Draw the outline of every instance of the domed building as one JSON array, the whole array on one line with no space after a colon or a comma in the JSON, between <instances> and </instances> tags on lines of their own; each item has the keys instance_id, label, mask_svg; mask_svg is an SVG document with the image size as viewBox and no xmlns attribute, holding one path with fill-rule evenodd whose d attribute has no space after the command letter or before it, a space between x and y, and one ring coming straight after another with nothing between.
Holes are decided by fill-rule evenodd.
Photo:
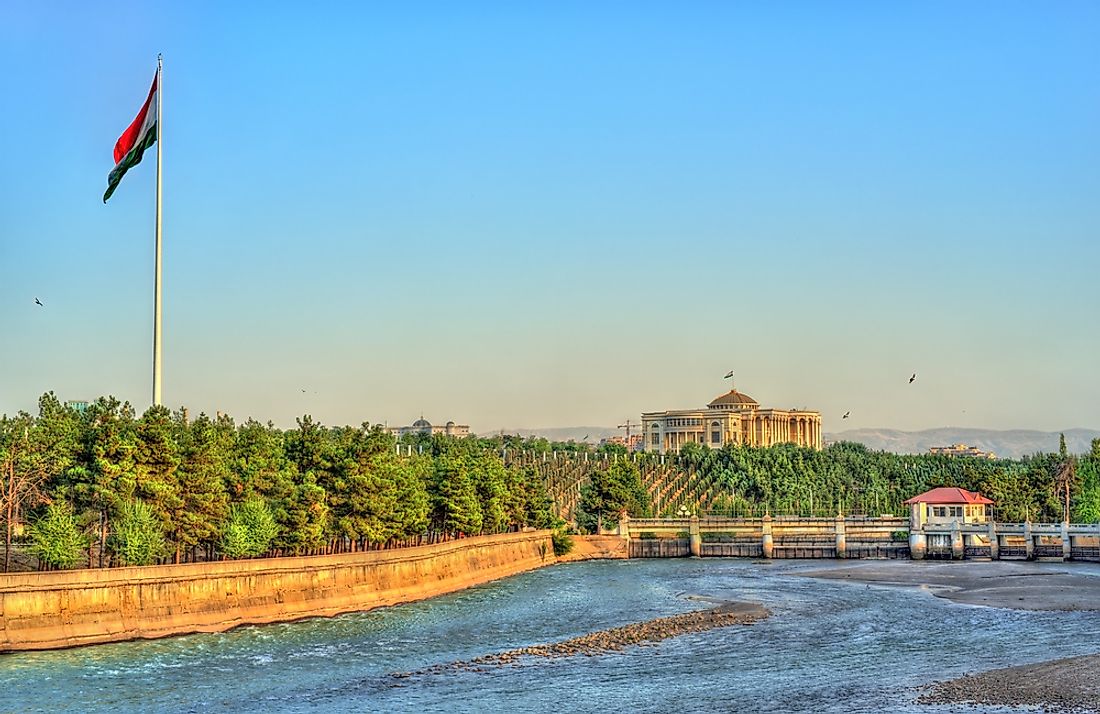
<instances>
[{"instance_id":1,"label":"domed building","mask_svg":"<svg viewBox=\"0 0 1100 714\"><path fill-rule=\"evenodd\" d=\"M408 426L389 428L390 433L398 437L410 434L442 435L458 437L470 436L470 429L468 425L457 424L453 421L449 421L443 426L434 426L422 416Z\"/></svg>"},{"instance_id":2,"label":"domed building","mask_svg":"<svg viewBox=\"0 0 1100 714\"><path fill-rule=\"evenodd\" d=\"M685 443L698 443L713 448L721 448L727 444L763 446L789 442L801 446L817 449L822 448L821 416L819 412L803 410L762 409L755 399L734 389L711 400L705 409L652 412L642 414L642 425L645 436L645 451L659 453L676 453Z\"/></svg>"}]
</instances>

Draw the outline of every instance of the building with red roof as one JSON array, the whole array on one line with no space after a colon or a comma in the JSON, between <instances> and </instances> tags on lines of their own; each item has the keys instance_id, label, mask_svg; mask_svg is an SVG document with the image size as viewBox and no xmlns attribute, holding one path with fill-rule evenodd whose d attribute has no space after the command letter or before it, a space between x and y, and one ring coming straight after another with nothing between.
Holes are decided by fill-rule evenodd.
<instances>
[{"instance_id":1,"label":"building with red roof","mask_svg":"<svg viewBox=\"0 0 1100 714\"><path fill-rule=\"evenodd\" d=\"M955 487L937 487L907 500L903 503L911 508L911 528L917 529L923 527L926 523L934 525L948 525L954 522L963 523L986 523L991 517L991 508L993 501L978 493Z\"/></svg>"}]
</instances>

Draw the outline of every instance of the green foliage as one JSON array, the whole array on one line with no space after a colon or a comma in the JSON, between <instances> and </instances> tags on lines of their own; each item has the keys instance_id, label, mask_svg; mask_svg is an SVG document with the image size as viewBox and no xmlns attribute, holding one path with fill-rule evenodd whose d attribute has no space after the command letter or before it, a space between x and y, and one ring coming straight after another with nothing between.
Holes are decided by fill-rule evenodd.
<instances>
[{"instance_id":1,"label":"green foliage","mask_svg":"<svg viewBox=\"0 0 1100 714\"><path fill-rule=\"evenodd\" d=\"M435 496L433 506L433 521L445 532L464 534L480 533L483 521L481 507L476 486L471 477L468 464L463 455L448 455L437 458L435 474Z\"/></svg>"},{"instance_id":2,"label":"green foliage","mask_svg":"<svg viewBox=\"0 0 1100 714\"><path fill-rule=\"evenodd\" d=\"M263 500L257 497L252 497L240 504L236 504L230 508L228 521L223 529L220 549L223 554L230 558L257 557L267 552L272 542L278 534L278 528L271 510Z\"/></svg>"},{"instance_id":3,"label":"green foliage","mask_svg":"<svg viewBox=\"0 0 1100 714\"><path fill-rule=\"evenodd\" d=\"M85 555L84 551L89 545L89 540L78 522L70 505L63 501L55 501L48 505L45 514L31 523L29 531L33 551L41 563L51 568L71 568L80 563Z\"/></svg>"},{"instance_id":4,"label":"green foliage","mask_svg":"<svg viewBox=\"0 0 1100 714\"><path fill-rule=\"evenodd\" d=\"M167 553L167 545L162 525L150 507L142 501L130 501L124 504L115 520L112 534L108 542L109 547L123 565L140 566L153 564Z\"/></svg>"},{"instance_id":5,"label":"green foliage","mask_svg":"<svg viewBox=\"0 0 1100 714\"><path fill-rule=\"evenodd\" d=\"M553 549L555 556L562 556L572 551L574 547L574 541L571 535L564 530L560 529L554 529L551 534Z\"/></svg>"},{"instance_id":6,"label":"green foliage","mask_svg":"<svg viewBox=\"0 0 1100 714\"><path fill-rule=\"evenodd\" d=\"M594 533L601 527L610 527L616 525L623 514L638 517L649 515L651 506L649 496L642 483L639 468L635 463L624 458L613 461L607 469L595 472L590 482L582 487L576 518L578 527L587 532Z\"/></svg>"}]
</instances>

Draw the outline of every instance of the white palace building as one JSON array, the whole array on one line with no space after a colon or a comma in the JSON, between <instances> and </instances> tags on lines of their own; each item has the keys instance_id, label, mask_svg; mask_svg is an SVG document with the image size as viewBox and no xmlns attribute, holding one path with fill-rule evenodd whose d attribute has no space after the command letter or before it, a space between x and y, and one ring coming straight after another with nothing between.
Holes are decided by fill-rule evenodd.
<instances>
[{"instance_id":1,"label":"white palace building","mask_svg":"<svg viewBox=\"0 0 1100 714\"><path fill-rule=\"evenodd\" d=\"M705 409L652 412L642 414L642 425L645 436L645 452L676 453L685 443L700 443L712 448L720 448L728 444L764 446L788 442L801 446L817 449L822 449L821 416L819 412L802 410L761 409L758 402L747 395L734 389L711 400Z\"/></svg>"}]
</instances>

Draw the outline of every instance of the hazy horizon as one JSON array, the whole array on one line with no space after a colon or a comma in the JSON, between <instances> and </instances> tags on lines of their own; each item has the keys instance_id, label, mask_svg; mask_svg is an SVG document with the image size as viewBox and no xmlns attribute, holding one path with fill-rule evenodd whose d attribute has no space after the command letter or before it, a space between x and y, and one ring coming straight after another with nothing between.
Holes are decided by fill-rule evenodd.
<instances>
[{"instance_id":1,"label":"hazy horizon","mask_svg":"<svg viewBox=\"0 0 1100 714\"><path fill-rule=\"evenodd\" d=\"M0 139L9 170L0 175L0 324L5 345L0 372L0 414L28 410L50 389L65 401L113 394L143 411L150 401L154 156L130 171L106 207L101 201L115 141L137 112L149 88L158 51L164 53L164 404L288 425L305 412L327 424L458 422L484 434L511 425L619 424L646 411L702 407L729 387L726 371L764 407L819 409L826 433L862 427L916 430L945 426L1049 431L1100 428L1097 309L1100 304L1100 94L1096 82L1100 5L1068 2L1055 11L1023 3L980 6L935 2L907 4L604 6L264 7L263 12L205 3L166 7L122 3L113 10L10 3L0 7L0 60L13 69L0 80L8 111L0 114Z\"/></svg>"}]
</instances>

